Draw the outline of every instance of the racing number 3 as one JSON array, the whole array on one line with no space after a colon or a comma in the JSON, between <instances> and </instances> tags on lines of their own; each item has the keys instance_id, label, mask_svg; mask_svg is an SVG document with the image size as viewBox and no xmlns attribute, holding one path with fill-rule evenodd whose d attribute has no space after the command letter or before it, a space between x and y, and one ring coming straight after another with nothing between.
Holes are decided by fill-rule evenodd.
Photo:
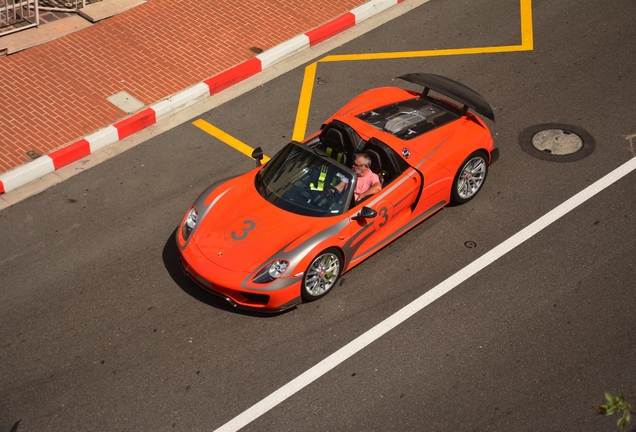
<instances>
[{"instance_id":1,"label":"racing number 3","mask_svg":"<svg viewBox=\"0 0 636 432\"><path fill-rule=\"evenodd\" d=\"M232 239L236 241L240 241L245 239L249 234L249 231L253 230L256 226L256 223L250 219L242 221L245 226L241 229L242 233L242 234L238 235L236 231L232 231L231 234Z\"/></svg>"},{"instance_id":2,"label":"racing number 3","mask_svg":"<svg viewBox=\"0 0 636 432\"><path fill-rule=\"evenodd\" d=\"M378 215L381 221L378 225L378 227L382 227L388 222L389 216L387 207L382 206L379 210Z\"/></svg>"},{"instance_id":3,"label":"racing number 3","mask_svg":"<svg viewBox=\"0 0 636 432\"><path fill-rule=\"evenodd\" d=\"M381 229L390 221L393 216L393 207L391 203L387 201L384 201L379 204L376 217L374 220L374 225L375 231L379 231Z\"/></svg>"},{"instance_id":4,"label":"racing number 3","mask_svg":"<svg viewBox=\"0 0 636 432\"><path fill-rule=\"evenodd\" d=\"M378 227L382 228L389 220L389 211L386 207L382 207L378 213L378 216L382 222L378 223Z\"/></svg>"}]
</instances>

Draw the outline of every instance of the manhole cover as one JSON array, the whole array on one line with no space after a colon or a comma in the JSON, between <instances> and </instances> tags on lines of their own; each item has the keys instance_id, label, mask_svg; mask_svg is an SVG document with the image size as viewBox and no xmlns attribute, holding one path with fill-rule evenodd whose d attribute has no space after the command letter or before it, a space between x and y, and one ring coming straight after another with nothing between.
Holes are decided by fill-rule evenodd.
<instances>
[{"instance_id":1,"label":"manhole cover","mask_svg":"<svg viewBox=\"0 0 636 432\"><path fill-rule=\"evenodd\" d=\"M583 141L579 136L569 131L560 129L549 129L536 133L532 139L532 144L537 150L554 155L566 155L574 153L583 148Z\"/></svg>"},{"instance_id":2,"label":"manhole cover","mask_svg":"<svg viewBox=\"0 0 636 432\"><path fill-rule=\"evenodd\" d=\"M530 155L539 159L544 160L560 162L570 162L582 159L588 156L594 151L595 145L594 139L585 131L575 126L562 124L544 124L529 127L520 134L519 144L524 151Z\"/></svg>"}]
</instances>

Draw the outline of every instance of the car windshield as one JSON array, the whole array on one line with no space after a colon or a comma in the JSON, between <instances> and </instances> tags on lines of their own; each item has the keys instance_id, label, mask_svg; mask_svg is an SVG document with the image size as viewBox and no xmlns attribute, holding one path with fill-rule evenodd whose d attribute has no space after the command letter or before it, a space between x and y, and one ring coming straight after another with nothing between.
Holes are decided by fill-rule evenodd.
<instances>
[{"instance_id":1,"label":"car windshield","mask_svg":"<svg viewBox=\"0 0 636 432\"><path fill-rule=\"evenodd\" d=\"M342 214L346 210L351 198L351 191L355 186L355 176L352 171L339 164L320 151L295 143L290 143L268 162L256 177L256 187L261 196L269 202L282 209L296 214L319 217Z\"/></svg>"}]
</instances>

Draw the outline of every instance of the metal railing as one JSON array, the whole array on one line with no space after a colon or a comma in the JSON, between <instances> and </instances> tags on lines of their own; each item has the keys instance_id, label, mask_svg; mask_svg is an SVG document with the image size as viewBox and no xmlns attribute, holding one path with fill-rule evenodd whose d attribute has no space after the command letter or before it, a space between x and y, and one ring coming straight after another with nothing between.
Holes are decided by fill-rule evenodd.
<instances>
[{"instance_id":1,"label":"metal railing","mask_svg":"<svg viewBox=\"0 0 636 432\"><path fill-rule=\"evenodd\" d=\"M39 7L38 0L0 0L0 36L2 36L29 28L34 27L39 25Z\"/></svg>"},{"instance_id":2,"label":"metal railing","mask_svg":"<svg viewBox=\"0 0 636 432\"><path fill-rule=\"evenodd\" d=\"M69 13L76 12L81 8L86 7L86 0L40 0L40 4L39 9L46 11L69 12Z\"/></svg>"},{"instance_id":3,"label":"metal railing","mask_svg":"<svg viewBox=\"0 0 636 432\"><path fill-rule=\"evenodd\" d=\"M0 0L0 36L4 36L8 34L23 30L40 25L40 11L51 12L76 13L82 8L86 6L87 0Z\"/></svg>"}]
</instances>

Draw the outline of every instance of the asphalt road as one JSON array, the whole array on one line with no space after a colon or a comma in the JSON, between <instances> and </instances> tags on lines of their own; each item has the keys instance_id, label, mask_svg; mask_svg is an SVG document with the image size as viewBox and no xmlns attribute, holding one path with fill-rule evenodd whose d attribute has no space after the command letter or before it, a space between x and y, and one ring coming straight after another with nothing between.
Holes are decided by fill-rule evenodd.
<instances>
[{"instance_id":1,"label":"asphalt road","mask_svg":"<svg viewBox=\"0 0 636 432\"><path fill-rule=\"evenodd\" d=\"M392 78L412 71L446 75L479 91L495 109L496 121L491 128L501 154L478 197L464 206L446 208L344 276L342 283L325 298L273 317L240 312L197 290L178 270L173 234L189 204L212 182L251 169L253 161L187 122L0 212L0 431L8 431L19 421L18 431L214 430L238 415L634 156L625 137L635 133L636 57L636 4L631 1L533 1L534 50L529 51L319 63L307 130L314 131L326 117L359 92L372 87L397 84ZM636 173L630 173L533 236L367 347L246 426L244 430L598 431L615 429L615 418L598 417L591 405L604 403L603 392L623 392L636 404L636 246ZM520 45L519 1L432 1L332 51L332 55ZM299 67L200 116L235 137L272 155L291 139L304 69ZM524 152L518 141L524 129L546 123L568 124L584 130L595 140L595 152L582 160L565 163L542 160Z\"/></svg>"}]
</instances>

